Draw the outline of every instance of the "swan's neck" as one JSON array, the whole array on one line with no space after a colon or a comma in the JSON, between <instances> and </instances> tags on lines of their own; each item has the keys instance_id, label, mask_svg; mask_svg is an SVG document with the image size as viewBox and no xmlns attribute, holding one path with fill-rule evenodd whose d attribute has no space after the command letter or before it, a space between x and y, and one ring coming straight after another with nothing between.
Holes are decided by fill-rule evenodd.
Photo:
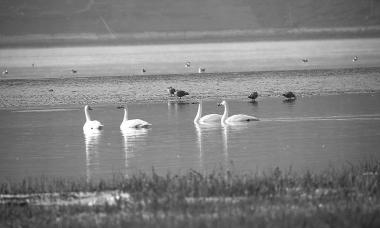
<instances>
[{"instance_id":1,"label":"swan's neck","mask_svg":"<svg viewBox=\"0 0 380 228\"><path fill-rule=\"evenodd\" d=\"M124 115L123 122L127 121L128 119L128 114L127 109L124 109Z\"/></svg>"},{"instance_id":2,"label":"swan's neck","mask_svg":"<svg viewBox=\"0 0 380 228\"><path fill-rule=\"evenodd\" d=\"M88 109L86 106L85 108L84 112L85 110L86 121L91 121L91 119L90 115L88 111Z\"/></svg>"},{"instance_id":3,"label":"swan's neck","mask_svg":"<svg viewBox=\"0 0 380 228\"><path fill-rule=\"evenodd\" d=\"M228 118L229 108L227 103L225 103L224 106L224 113L221 119L221 123L225 123L225 120Z\"/></svg>"},{"instance_id":4,"label":"swan's neck","mask_svg":"<svg viewBox=\"0 0 380 228\"><path fill-rule=\"evenodd\" d=\"M198 123L199 119L201 118L202 112L202 103L199 103L198 110L198 111L194 120L194 123Z\"/></svg>"}]
</instances>

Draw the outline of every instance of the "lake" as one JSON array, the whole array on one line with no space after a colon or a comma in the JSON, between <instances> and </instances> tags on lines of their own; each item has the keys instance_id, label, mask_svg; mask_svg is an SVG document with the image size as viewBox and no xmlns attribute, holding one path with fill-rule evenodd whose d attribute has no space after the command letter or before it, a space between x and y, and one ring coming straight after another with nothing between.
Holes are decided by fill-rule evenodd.
<instances>
[{"instance_id":1,"label":"lake","mask_svg":"<svg viewBox=\"0 0 380 228\"><path fill-rule=\"evenodd\" d=\"M0 110L0 180L19 180L25 177L53 176L68 177L85 177L89 179L108 178L115 174L129 175L141 171L150 171L153 167L160 174L185 172L191 169L206 173L221 169L232 169L239 172L257 172L268 171L277 166L284 169L321 171L329 167L339 168L343 165L354 164L373 159L380 159L380 94L351 94L320 96L321 95L300 97L293 102L285 102L279 97L261 97L257 103L251 103L245 100L228 100L231 114L243 113L256 116L261 120L240 126L222 126L218 124L213 126L194 125L193 120L197 111L198 105L191 102L170 100L166 103L144 104L132 103L128 105L130 118L141 118L154 125L149 129L120 132L119 127L124 112L114 106L93 106L92 117L102 122L105 127L99 134L84 135L82 128L85 120L83 107L31 109L23 110ZM203 114L222 113L224 108L216 106L220 100L203 102Z\"/></svg>"}]
</instances>

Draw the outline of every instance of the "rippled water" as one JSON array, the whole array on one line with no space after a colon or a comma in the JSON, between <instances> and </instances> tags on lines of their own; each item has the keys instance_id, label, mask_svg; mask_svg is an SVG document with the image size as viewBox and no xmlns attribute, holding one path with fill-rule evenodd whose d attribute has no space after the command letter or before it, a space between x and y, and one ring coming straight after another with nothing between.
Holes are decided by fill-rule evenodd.
<instances>
[{"instance_id":1,"label":"rippled water","mask_svg":"<svg viewBox=\"0 0 380 228\"><path fill-rule=\"evenodd\" d=\"M318 171L330 166L338 167L350 163L354 164L370 159L379 159L380 135L380 94L353 94L347 95L312 96L299 98L294 102L283 102L281 98L262 98L257 104L235 99L229 101L231 114L243 113L257 116L262 120L239 126L224 127L219 125L210 126L194 125L192 121L199 105L184 102L168 101L168 103L150 104L129 104L129 117L143 119L152 123L152 128L120 132L119 127L124 111L111 107L95 107L91 113L93 118L101 121L106 127L98 134L84 134L82 128L85 119L82 107L38 110L0 111L0 180L10 179L17 180L27 176L53 176L99 178L111 177L115 172L127 175L141 170L150 171L153 167L158 172L164 174L168 172L176 173L194 169L204 173L220 168L251 172L264 171L277 166L285 169L291 167L296 170L310 170ZM203 113L222 113L223 109L217 106L217 101L203 101Z\"/></svg>"}]
</instances>

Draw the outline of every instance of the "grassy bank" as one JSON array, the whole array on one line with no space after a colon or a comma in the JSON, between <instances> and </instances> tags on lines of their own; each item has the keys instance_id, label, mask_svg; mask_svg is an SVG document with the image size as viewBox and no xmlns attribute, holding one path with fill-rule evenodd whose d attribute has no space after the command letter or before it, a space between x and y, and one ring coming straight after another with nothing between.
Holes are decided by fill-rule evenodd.
<instances>
[{"instance_id":1,"label":"grassy bank","mask_svg":"<svg viewBox=\"0 0 380 228\"><path fill-rule=\"evenodd\" d=\"M2 183L0 187L1 198L0 213L0 226L19 227L133 227L380 227L380 217L379 183L380 162L374 161L359 165L349 166L339 169L330 169L320 173L297 173L290 170L284 171L276 168L269 172L257 174L244 174L221 170L205 175L192 170L183 175L168 174L163 177L154 173L141 173L128 177L117 175L111 180L88 182L84 180L70 180L58 178L29 178L17 183ZM101 192L115 191L120 192L128 192L130 197L125 198L115 197L114 203L95 204L60 204L56 202L41 204L29 200L7 201L4 196L18 196L15 194L54 193L62 197L78 192Z\"/></svg>"}]
</instances>

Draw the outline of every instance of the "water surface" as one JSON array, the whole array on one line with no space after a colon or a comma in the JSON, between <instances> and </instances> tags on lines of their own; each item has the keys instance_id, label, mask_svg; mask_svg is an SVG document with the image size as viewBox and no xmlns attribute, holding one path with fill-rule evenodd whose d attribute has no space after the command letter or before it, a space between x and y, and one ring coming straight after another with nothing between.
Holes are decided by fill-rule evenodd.
<instances>
[{"instance_id":1,"label":"water surface","mask_svg":"<svg viewBox=\"0 0 380 228\"><path fill-rule=\"evenodd\" d=\"M243 113L257 116L262 120L241 126L224 127L219 125L210 126L196 125L192 121L196 113L198 106L192 103L172 101L156 104L129 104L129 117L145 119L153 124L152 129L134 130L122 132L118 129L124 112L113 106L95 106L91 113L93 118L101 121L106 127L98 134L84 134L82 128L85 118L82 108L5 111L0 111L0 180L18 180L28 176L51 176L99 178L107 178L116 173L127 175L140 171L149 171L154 167L157 172L164 174L168 172L176 173L185 172L191 169L206 173L220 168L248 172L265 171L277 166L284 169L291 167L296 170L308 170L319 171L325 168L357 163L370 159L380 159L379 147L380 125L380 94L358 94L300 97L294 102L285 102L280 98L261 98L257 104L242 100L228 100L231 114ZM203 113L223 113L223 108L217 106L217 101L204 101Z\"/></svg>"}]
</instances>

